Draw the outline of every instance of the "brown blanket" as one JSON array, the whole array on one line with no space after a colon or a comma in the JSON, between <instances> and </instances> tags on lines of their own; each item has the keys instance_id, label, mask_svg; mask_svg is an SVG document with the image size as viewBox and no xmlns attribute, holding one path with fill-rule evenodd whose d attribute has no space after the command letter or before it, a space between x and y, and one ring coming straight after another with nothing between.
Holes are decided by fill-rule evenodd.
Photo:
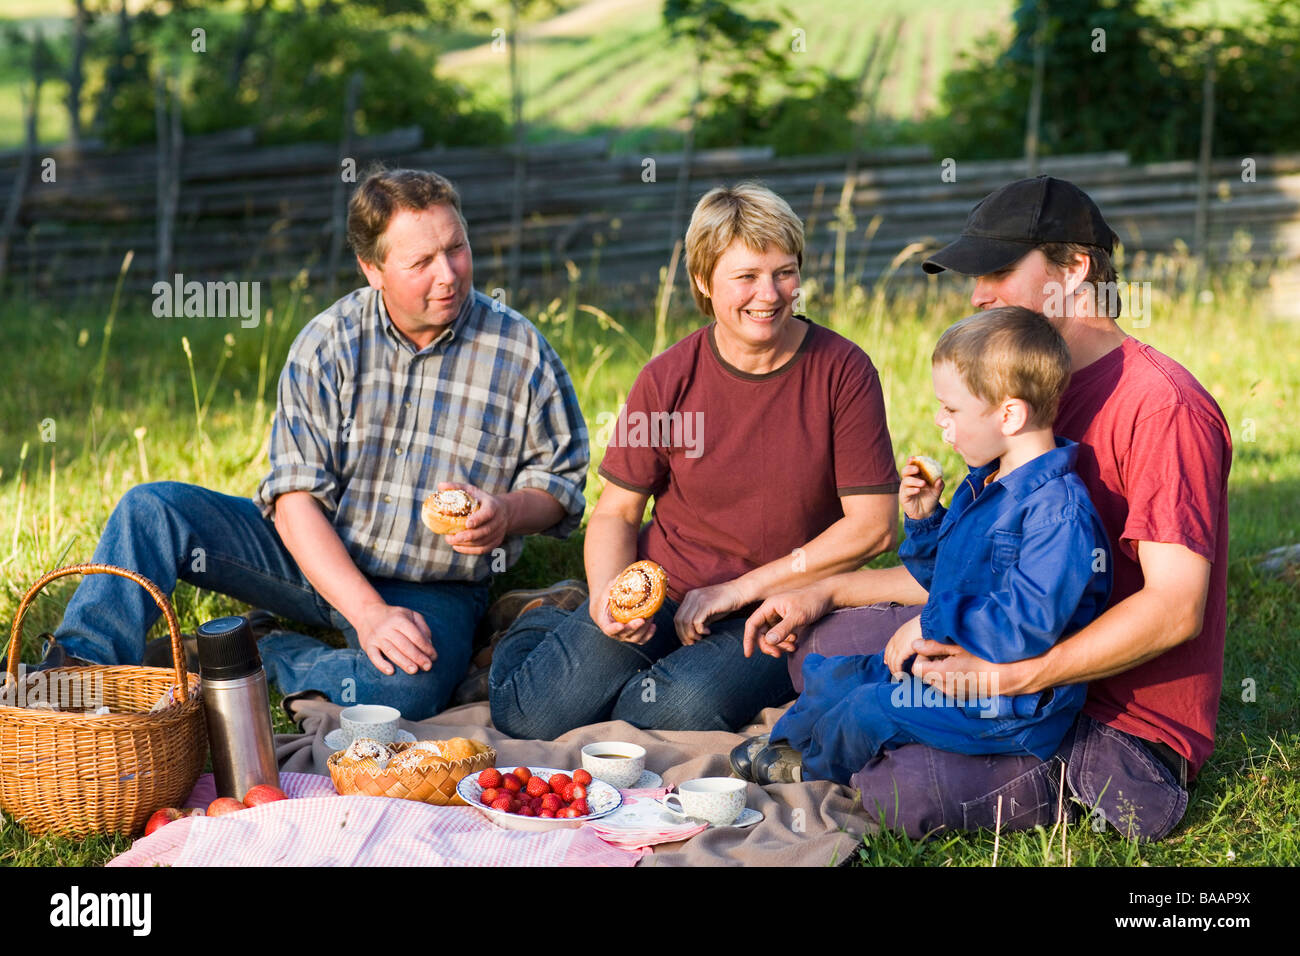
<instances>
[{"instance_id":1,"label":"brown blanket","mask_svg":"<svg viewBox=\"0 0 1300 956\"><path fill-rule=\"evenodd\" d=\"M843 863L853 854L865 831L872 828L852 790L827 781L761 787L749 784L747 805L764 813L764 820L747 829L713 828L681 843L659 845L640 865L651 866L749 865L754 866L825 866ZM730 775L726 753L748 736L769 730L784 710L771 708L760 715L761 721L737 733L639 730L624 722L612 721L578 728L553 741L514 740L492 728L488 704L480 703L455 708L420 723L402 722L404 728L422 739L464 736L487 741L497 749L501 764L564 767L580 767L580 748L588 743L603 740L631 741L647 748L646 768L662 774L668 787L696 777ZM339 704L305 700L297 705L306 733L276 736L281 770L327 774L326 761L330 754L323 737L338 726Z\"/></svg>"}]
</instances>

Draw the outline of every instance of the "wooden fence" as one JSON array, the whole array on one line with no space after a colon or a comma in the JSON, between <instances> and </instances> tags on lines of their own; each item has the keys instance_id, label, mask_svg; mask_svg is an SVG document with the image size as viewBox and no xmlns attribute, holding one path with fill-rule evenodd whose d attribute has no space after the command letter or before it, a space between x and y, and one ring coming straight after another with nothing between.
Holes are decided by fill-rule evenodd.
<instances>
[{"instance_id":1,"label":"wooden fence","mask_svg":"<svg viewBox=\"0 0 1300 956\"><path fill-rule=\"evenodd\" d=\"M588 140L527 150L520 234L512 229L514 154L502 149L426 149L414 129L338 145L258 146L249 130L186 139L171 156L152 147L113 153L93 149L36 151L20 185L21 152L0 153L0 196L19 203L8 242L7 276L16 286L41 295L101 295L112 288L127 250L134 251L127 289L147 291L165 262L188 279L288 280L305 268L313 282L360 285L355 264L339 240L345 167L355 166L358 179L370 161L439 170L459 186L475 252L477 283L482 289L504 284L511 247L517 241L522 293L536 298L569 281L571 262L586 284L642 289L656 286L673 250L672 207L682 160L681 155L610 156L605 140ZM930 249L955 237L972 205L997 186L1026 174L1025 161L949 162L909 146L865 154L778 158L762 148L696 152L689 171L691 201L715 184L758 178L786 197L808 227L805 273L830 282L839 267L848 281L870 281L889 271L901 249ZM1135 165L1121 152L1039 159L1039 171L1073 180L1092 195L1122 238L1134 279L1151 256L1192 245L1197 201L1196 161ZM1205 256L1214 262L1236 257L1300 262L1300 154L1253 157L1253 182L1239 160L1214 161L1211 168ZM170 229L159 229L159 181L169 184ZM900 265L899 276L918 276L919 252Z\"/></svg>"}]
</instances>

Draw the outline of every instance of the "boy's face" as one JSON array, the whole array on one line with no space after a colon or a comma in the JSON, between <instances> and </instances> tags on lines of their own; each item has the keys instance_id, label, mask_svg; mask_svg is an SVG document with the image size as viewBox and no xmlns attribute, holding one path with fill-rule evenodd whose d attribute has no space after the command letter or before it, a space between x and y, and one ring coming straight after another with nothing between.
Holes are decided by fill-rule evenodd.
<instances>
[{"instance_id":1,"label":"boy's face","mask_svg":"<svg viewBox=\"0 0 1300 956\"><path fill-rule=\"evenodd\" d=\"M1001 456L1006 448L1006 438L1003 432L1001 409L996 405L989 405L969 391L954 364L950 362L941 362L932 366L932 375L935 391L940 407L935 419L936 425L943 430L943 439L951 445L969 467L980 467Z\"/></svg>"}]
</instances>

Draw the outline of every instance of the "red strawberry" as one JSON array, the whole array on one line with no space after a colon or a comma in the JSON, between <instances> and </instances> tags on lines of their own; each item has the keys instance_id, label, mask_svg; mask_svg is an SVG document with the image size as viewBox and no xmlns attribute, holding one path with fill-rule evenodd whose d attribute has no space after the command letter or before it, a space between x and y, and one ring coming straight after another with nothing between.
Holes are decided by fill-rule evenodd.
<instances>
[{"instance_id":1,"label":"red strawberry","mask_svg":"<svg viewBox=\"0 0 1300 956\"><path fill-rule=\"evenodd\" d=\"M512 812L513 804L509 796L499 796L491 805L493 809L506 812Z\"/></svg>"},{"instance_id":2,"label":"red strawberry","mask_svg":"<svg viewBox=\"0 0 1300 956\"><path fill-rule=\"evenodd\" d=\"M503 776L502 786L507 790L513 793L517 793L522 789L523 785L522 781L513 773L508 773Z\"/></svg>"},{"instance_id":3,"label":"red strawberry","mask_svg":"<svg viewBox=\"0 0 1300 956\"><path fill-rule=\"evenodd\" d=\"M571 808L577 811L579 816L586 816L591 812L587 802L585 799L577 799L571 804Z\"/></svg>"},{"instance_id":4,"label":"red strawberry","mask_svg":"<svg viewBox=\"0 0 1300 956\"><path fill-rule=\"evenodd\" d=\"M530 796L539 797L551 792L550 785L544 779L539 776L533 776L527 781L526 791Z\"/></svg>"},{"instance_id":5,"label":"red strawberry","mask_svg":"<svg viewBox=\"0 0 1300 956\"><path fill-rule=\"evenodd\" d=\"M479 785L484 788L499 788L502 783L502 776L499 771L493 768L489 768L481 772L478 778Z\"/></svg>"},{"instance_id":6,"label":"red strawberry","mask_svg":"<svg viewBox=\"0 0 1300 956\"><path fill-rule=\"evenodd\" d=\"M560 792L566 804L570 803L575 799L574 794L574 789L576 785L568 782Z\"/></svg>"},{"instance_id":7,"label":"red strawberry","mask_svg":"<svg viewBox=\"0 0 1300 956\"><path fill-rule=\"evenodd\" d=\"M578 817L580 814L572 807L567 807L555 813L557 817L569 819Z\"/></svg>"},{"instance_id":8,"label":"red strawberry","mask_svg":"<svg viewBox=\"0 0 1300 956\"><path fill-rule=\"evenodd\" d=\"M563 801L559 795L552 793L547 793L541 799L541 804L543 808L552 811L552 815L557 811L563 807Z\"/></svg>"},{"instance_id":9,"label":"red strawberry","mask_svg":"<svg viewBox=\"0 0 1300 956\"><path fill-rule=\"evenodd\" d=\"M569 798L571 802L577 800L585 800L588 794L587 787L580 783L575 782L572 786L572 797Z\"/></svg>"},{"instance_id":10,"label":"red strawberry","mask_svg":"<svg viewBox=\"0 0 1300 956\"><path fill-rule=\"evenodd\" d=\"M480 800L484 804L490 806L503 792L495 787L490 787L483 790Z\"/></svg>"},{"instance_id":11,"label":"red strawberry","mask_svg":"<svg viewBox=\"0 0 1300 956\"><path fill-rule=\"evenodd\" d=\"M559 793L563 793L563 788L572 782L570 777L566 774L562 773L556 773L550 777L549 782L552 791Z\"/></svg>"},{"instance_id":12,"label":"red strawberry","mask_svg":"<svg viewBox=\"0 0 1300 956\"><path fill-rule=\"evenodd\" d=\"M593 779L591 774L584 769L579 769L574 771L572 778L573 782L587 786L591 784Z\"/></svg>"},{"instance_id":13,"label":"red strawberry","mask_svg":"<svg viewBox=\"0 0 1300 956\"><path fill-rule=\"evenodd\" d=\"M552 819L556 817L556 811L549 809L542 809L538 814L538 818L550 818Z\"/></svg>"},{"instance_id":14,"label":"red strawberry","mask_svg":"<svg viewBox=\"0 0 1300 956\"><path fill-rule=\"evenodd\" d=\"M518 813L522 816L529 817L535 817L537 814L531 806L523 806Z\"/></svg>"},{"instance_id":15,"label":"red strawberry","mask_svg":"<svg viewBox=\"0 0 1300 956\"><path fill-rule=\"evenodd\" d=\"M527 805L531 807L536 812L542 808L542 797L535 797L529 800Z\"/></svg>"},{"instance_id":16,"label":"red strawberry","mask_svg":"<svg viewBox=\"0 0 1300 956\"><path fill-rule=\"evenodd\" d=\"M521 781L521 783L526 785L533 775L529 769L525 767L517 767L513 772L516 777Z\"/></svg>"}]
</instances>

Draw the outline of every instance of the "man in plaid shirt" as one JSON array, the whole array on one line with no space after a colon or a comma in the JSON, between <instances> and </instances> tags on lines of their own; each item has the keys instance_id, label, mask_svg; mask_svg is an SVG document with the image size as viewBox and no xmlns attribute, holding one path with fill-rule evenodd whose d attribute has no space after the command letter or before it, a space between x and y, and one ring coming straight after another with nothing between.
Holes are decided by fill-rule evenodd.
<instances>
[{"instance_id":1,"label":"man in plaid shirt","mask_svg":"<svg viewBox=\"0 0 1300 956\"><path fill-rule=\"evenodd\" d=\"M486 608L488 580L519 558L524 533L568 534L580 524L589 454L585 424L568 374L549 344L526 318L472 288L473 260L458 195L451 183L434 173L397 170L373 173L351 199L347 232L368 286L346 295L308 323L293 343L280 380L270 448L271 469L251 501L171 481L132 487L112 513L93 560L136 569L169 593L179 578L308 624L343 631L348 648L332 648L304 634L274 630L258 644L268 676L288 695L318 692L340 703L390 703L412 720L440 711L467 669L475 627ZM95 575L81 584L45 657L51 667L70 656L105 663L139 661L158 610L138 586L115 576ZM420 522L421 503L431 492L460 487L480 502L465 531L439 537Z\"/></svg>"}]
</instances>

